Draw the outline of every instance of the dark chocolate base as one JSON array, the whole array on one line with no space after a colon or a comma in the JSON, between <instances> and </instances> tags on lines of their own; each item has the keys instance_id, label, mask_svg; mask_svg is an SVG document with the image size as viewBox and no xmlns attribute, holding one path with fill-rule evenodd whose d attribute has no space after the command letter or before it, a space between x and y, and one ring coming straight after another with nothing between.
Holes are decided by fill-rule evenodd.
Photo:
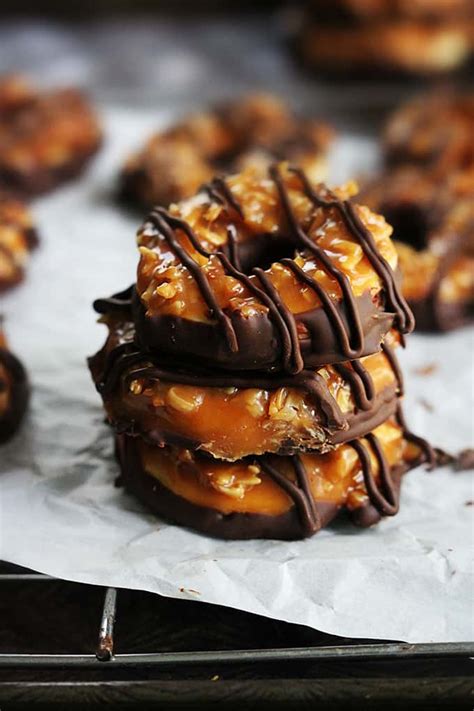
<instances>
[{"instance_id":1,"label":"dark chocolate base","mask_svg":"<svg viewBox=\"0 0 474 711\"><path fill-rule=\"evenodd\" d=\"M416 324L415 329L420 332L445 332L457 329L474 322L474 301L464 302L444 303L429 297L415 301L410 301L409 304L413 312Z\"/></svg>"},{"instance_id":2,"label":"dark chocolate base","mask_svg":"<svg viewBox=\"0 0 474 711\"><path fill-rule=\"evenodd\" d=\"M135 289L133 292L133 315L138 346L143 350L149 350L158 354L176 357L181 361L186 360L228 370L280 370L282 358L282 347L277 329L268 314L261 313L253 317L245 318L238 312L232 312L231 319L239 345L238 352L230 352L219 324L199 322L167 315L148 317ZM342 349L332 324L323 308L319 307L311 311L296 315L296 321L307 326L314 336L300 341L305 366L309 368L318 367L346 361L347 357ZM364 348L359 358L380 351L380 344L393 323L394 314L385 312L374 303L369 292L355 298L364 336ZM344 303L339 302L336 307L344 321L346 329L350 333L350 324Z\"/></svg>"},{"instance_id":3,"label":"dark chocolate base","mask_svg":"<svg viewBox=\"0 0 474 711\"><path fill-rule=\"evenodd\" d=\"M13 436L19 427L27 408L30 395L30 389L26 372L23 366L17 358L10 352L0 347L0 362L8 372L11 378L12 383L8 408L3 414L0 414L0 444L5 442Z\"/></svg>"},{"instance_id":4,"label":"dark chocolate base","mask_svg":"<svg viewBox=\"0 0 474 711\"><path fill-rule=\"evenodd\" d=\"M120 481L126 489L157 515L173 523L195 529L210 536L225 539L239 540L260 538L265 539L293 540L307 538L310 534L303 524L294 505L284 514L276 516L242 513L224 514L214 509L196 505L173 493L143 469L135 439L124 435L118 435L116 439L116 454L121 467L121 476ZM381 515L371 504L367 505L348 513L355 524L362 527L372 526L381 519ZM344 509L338 505L320 501L315 504L323 528ZM402 474L412 467L404 462L392 469L392 479L399 487Z\"/></svg>"},{"instance_id":5,"label":"dark chocolate base","mask_svg":"<svg viewBox=\"0 0 474 711\"><path fill-rule=\"evenodd\" d=\"M76 156L59 166L54 168L40 168L27 173L21 173L10 170L0 164L0 188L6 190L11 194L20 197L32 197L47 193L57 187L61 184L77 177L83 172L91 159L101 146L99 142L93 146L88 151Z\"/></svg>"}]
</instances>

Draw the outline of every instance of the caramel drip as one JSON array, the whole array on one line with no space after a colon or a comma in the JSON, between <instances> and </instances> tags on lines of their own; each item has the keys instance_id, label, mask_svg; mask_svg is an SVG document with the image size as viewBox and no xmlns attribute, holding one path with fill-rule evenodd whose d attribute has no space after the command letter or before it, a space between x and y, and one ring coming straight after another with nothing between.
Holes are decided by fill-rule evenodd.
<instances>
[{"instance_id":1,"label":"caramel drip","mask_svg":"<svg viewBox=\"0 0 474 711\"><path fill-rule=\"evenodd\" d=\"M320 409L324 419L325 426L338 429L344 428L346 419L329 390L325 380L319 373L311 371L303 371L292 377L275 378L260 376L241 377L232 374L204 373L189 373L184 371L168 370L162 367L148 365L129 372L126 377L126 385L137 379L144 379L151 381L173 382L188 385L206 387L225 388L234 387L240 389L257 388L271 391L284 387L300 389L307 393ZM116 371L109 370L101 380L103 393L111 392L121 374ZM126 362L122 361L123 366L128 367ZM146 355L147 361L152 359ZM142 362L145 357L141 354Z\"/></svg>"},{"instance_id":2,"label":"caramel drip","mask_svg":"<svg viewBox=\"0 0 474 711\"><path fill-rule=\"evenodd\" d=\"M394 323L401 333L410 333L414 327L414 318L395 280L394 274L390 266L378 249L371 232L366 227L358 215L354 206L349 200L340 200L331 194L331 199L328 200L315 192L304 172L298 168L291 168L292 172L300 179L306 195L316 206L324 208L337 208L346 226L356 239L362 248L366 257L384 285L386 302L389 309L395 313ZM277 168L272 169L277 172Z\"/></svg>"},{"instance_id":3,"label":"caramel drip","mask_svg":"<svg viewBox=\"0 0 474 711\"><path fill-rule=\"evenodd\" d=\"M175 234L176 229L184 232L195 250L208 259L214 254L221 262L226 273L230 274L240 281L269 309L270 315L280 335L283 369L292 374L300 372L304 367L295 316L283 302L265 271L259 268L251 270L261 286L255 285L242 271L239 258L236 227L231 223L227 229L229 258L221 249L212 254L202 246L192 228L183 220L171 215L162 208L156 208L148 219L166 240L175 254L188 269L195 280L209 309L211 317L216 318L223 330L230 352L238 352L239 344L231 319L220 306L204 271L180 244ZM301 228L293 211L287 189L277 167L273 165L269 168L269 173L277 188L295 245L309 250L321 266L338 283L346 307L349 324L348 328L329 295L319 283L307 274L290 259L285 259L281 262L290 269L296 277L312 288L319 298L344 353L348 360L359 358L364 351L364 334L349 278L333 264L330 258ZM357 239L370 263L384 284L388 306L395 312L395 319L400 331L409 332L413 327L412 315L398 289L389 265L378 251L370 231L365 227L350 203L333 198L327 200L314 192L304 172L296 168L292 171L301 179L305 194L318 207L338 209L347 227ZM244 220L244 212L224 179L216 178L204 187L210 198L226 206Z\"/></svg>"}]
</instances>

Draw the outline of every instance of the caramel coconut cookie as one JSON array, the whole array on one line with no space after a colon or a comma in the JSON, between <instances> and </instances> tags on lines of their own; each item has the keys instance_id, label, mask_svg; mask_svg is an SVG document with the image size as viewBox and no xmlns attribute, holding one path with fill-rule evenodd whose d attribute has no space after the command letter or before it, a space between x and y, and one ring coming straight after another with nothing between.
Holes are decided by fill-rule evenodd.
<instances>
[{"instance_id":1,"label":"caramel coconut cookie","mask_svg":"<svg viewBox=\"0 0 474 711\"><path fill-rule=\"evenodd\" d=\"M0 292L9 289L23 280L26 267L31 250L37 246L38 242L37 232L33 224L31 215L24 203L18 200L0 192Z\"/></svg>"},{"instance_id":2,"label":"caramel coconut cookie","mask_svg":"<svg viewBox=\"0 0 474 711\"><path fill-rule=\"evenodd\" d=\"M227 179L215 179L193 198L166 210L155 208L139 231L140 262L132 297L137 344L163 357L189 359L225 370L272 370L295 374L306 368L361 358L378 350L385 334L393 326L403 334L413 329L413 318L398 288L393 271L397 266L397 253L390 238L391 228L382 217L351 201L353 185L334 191L313 184L302 170L273 165L265 177L251 169Z\"/></svg>"},{"instance_id":3,"label":"caramel coconut cookie","mask_svg":"<svg viewBox=\"0 0 474 711\"><path fill-rule=\"evenodd\" d=\"M18 359L10 352L0 322L0 444L5 442L13 436L19 427L27 408L30 391L26 371Z\"/></svg>"},{"instance_id":4,"label":"caramel coconut cookie","mask_svg":"<svg viewBox=\"0 0 474 711\"><path fill-rule=\"evenodd\" d=\"M264 173L271 161L286 159L293 160L303 167L314 181L325 178L325 155L334 132L326 123L297 117L277 98L271 95L259 94L243 98L201 113L192 114L174 126L151 137L140 151L130 156L123 168L120 178L120 195L126 201L149 207L156 205L166 206L193 195L203 183L210 181L215 174L236 172L250 166Z\"/></svg>"},{"instance_id":5,"label":"caramel coconut cookie","mask_svg":"<svg viewBox=\"0 0 474 711\"><path fill-rule=\"evenodd\" d=\"M474 316L474 169L455 172L442 180L430 173L413 167L402 167L393 170L378 178L363 191L363 199L374 209L383 213L394 228L400 267L403 277L403 292L415 315L417 329L428 331L442 331L451 330L473 320Z\"/></svg>"},{"instance_id":6,"label":"caramel coconut cookie","mask_svg":"<svg viewBox=\"0 0 474 711\"><path fill-rule=\"evenodd\" d=\"M85 97L75 89L52 90L47 92L40 92L25 82L22 78L9 76L0 81L0 188L21 195L34 195L47 192L62 182L78 175L97 150L101 141L101 131L95 114Z\"/></svg>"},{"instance_id":7,"label":"caramel coconut cookie","mask_svg":"<svg viewBox=\"0 0 474 711\"><path fill-rule=\"evenodd\" d=\"M419 97L401 106L389 119L383 133L382 141L386 164L391 167L398 165L414 165L428 170L431 176L442 180L453 171L473 169L474 163L474 93L437 92Z\"/></svg>"},{"instance_id":8,"label":"caramel coconut cookie","mask_svg":"<svg viewBox=\"0 0 474 711\"><path fill-rule=\"evenodd\" d=\"M376 75L382 73L424 75L448 73L462 66L472 53L472 29L473 13L472 4L466 0L408 2L407 0L339 0L329 3L322 0L308 2L301 17L299 35L295 41L298 54L308 67L334 73Z\"/></svg>"}]
</instances>

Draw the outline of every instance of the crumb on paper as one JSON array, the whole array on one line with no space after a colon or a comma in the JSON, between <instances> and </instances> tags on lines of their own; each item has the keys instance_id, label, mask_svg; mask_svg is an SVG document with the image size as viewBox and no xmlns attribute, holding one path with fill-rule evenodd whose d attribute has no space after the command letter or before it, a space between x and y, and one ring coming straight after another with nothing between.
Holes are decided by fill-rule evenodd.
<instances>
[{"instance_id":1,"label":"crumb on paper","mask_svg":"<svg viewBox=\"0 0 474 711\"><path fill-rule=\"evenodd\" d=\"M453 455L440 448L435 448L437 462L438 466L450 466L452 470L457 472L466 471L474 469L474 448L468 448L461 451L456 455Z\"/></svg>"},{"instance_id":2,"label":"crumb on paper","mask_svg":"<svg viewBox=\"0 0 474 711\"><path fill-rule=\"evenodd\" d=\"M474 506L474 502L473 500L469 500L465 502L465 506L468 507Z\"/></svg>"},{"instance_id":3,"label":"crumb on paper","mask_svg":"<svg viewBox=\"0 0 474 711\"><path fill-rule=\"evenodd\" d=\"M427 411L430 412L434 412L434 406L429 401L424 398L419 398L418 401L421 406Z\"/></svg>"},{"instance_id":4,"label":"crumb on paper","mask_svg":"<svg viewBox=\"0 0 474 711\"><path fill-rule=\"evenodd\" d=\"M202 594L198 591L193 589L182 587L180 587L179 590L182 593L190 593L198 595Z\"/></svg>"},{"instance_id":5,"label":"crumb on paper","mask_svg":"<svg viewBox=\"0 0 474 711\"><path fill-rule=\"evenodd\" d=\"M425 365L414 368L412 372L417 375L424 376L428 376L434 374L438 369L438 364L434 363L429 363Z\"/></svg>"},{"instance_id":6,"label":"crumb on paper","mask_svg":"<svg viewBox=\"0 0 474 711\"><path fill-rule=\"evenodd\" d=\"M474 469L474 448L468 448L461 451L457 456L453 464L454 471L465 471Z\"/></svg>"}]
</instances>

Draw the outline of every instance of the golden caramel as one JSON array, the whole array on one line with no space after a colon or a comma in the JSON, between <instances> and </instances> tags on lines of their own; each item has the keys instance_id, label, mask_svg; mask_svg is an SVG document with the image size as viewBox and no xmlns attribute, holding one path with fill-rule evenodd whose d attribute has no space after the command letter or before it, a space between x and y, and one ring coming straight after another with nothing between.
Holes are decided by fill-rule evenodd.
<instances>
[{"instance_id":1,"label":"golden caramel","mask_svg":"<svg viewBox=\"0 0 474 711\"><path fill-rule=\"evenodd\" d=\"M193 277L150 223L146 223L138 235L140 255L137 277L137 289L149 315L168 314L207 323L211 320L207 306ZM303 192L300 182L294 174L284 169L282 173L292 206L299 223L309 237L321 247L341 271L349 277L353 292L357 296L369 291L375 295L381 290L381 281L365 256L360 245L344 224L336 208L316 208ZM227 178L227 185L243 211L244 219L234 220L238 243L259 239L266 234L270 241L281 242L288 230L282 206L274 182L260 177L249 169L245 173ZM195 250L186 235L178 228L177 235L180 243L199 265L207 277L220 307L227 311L239 310L245 316L266 309L240 280L226 274L217 256L204 257ZM203 247L211 253L224 246L228 239L229 214L227 209L218 203L211 203L206 195L202 194L170 209L172 214L185 220L194 231ZM303 285L287 267L275 262L265 273L290 311L296 314L309 311L321 304L314 290ZM384 219L359 205L356 213L370 231L380 252L393 270L397 265L397 254L390 239L391 229ZM302 250L294 257L297 265L324 287L333 299L341 299L340 289L335 280L317 265L313 256ZM350 185L335 191L339 198L349 197L355 189ZM249 278L258 285L257 277L253 275ZM289 254L294 255L294 250L288 247Z\"/></svg>"},{"instance_id":2,"label":"golden caramel","mask_svg":"<svg viewBox=\"0 0 474 711\"><path fill-rule=\"evenodd\" d=\"M256 513L277 516L288 510L292 505L292 500L259 466L258 462L236 462L231 464L206 458L186 450L153 447L140 440L139 447L142 464L146 472L157 479L174 493L197 505L209 507L227 514L234 512ZM343 445L327 454L303 453L301 457L309 478L311 492L315 500L355 509L368 502L360 461L356 451L349 445ZM390 466L416 458L418 452L417 447L406 442L400 426L388 420L374 431ZM294 470L289 459L284 457L270 457L271 464L287 478L294 480ZM369 454L376 482L379 477L378 462L364 439Z\"/></svg>"},{"instance_id":3,"label":"golden caramel","mask_svg":"<svg viewBox=\"0 0 474 711\"><path fill-rule=\"evenodd\" d=\"M21 280L26 265L29 259L29 252L34 245L32 217L25 205L19 201L0 195L0 290L8 288Z\"/></svg>"}]
</instances>

